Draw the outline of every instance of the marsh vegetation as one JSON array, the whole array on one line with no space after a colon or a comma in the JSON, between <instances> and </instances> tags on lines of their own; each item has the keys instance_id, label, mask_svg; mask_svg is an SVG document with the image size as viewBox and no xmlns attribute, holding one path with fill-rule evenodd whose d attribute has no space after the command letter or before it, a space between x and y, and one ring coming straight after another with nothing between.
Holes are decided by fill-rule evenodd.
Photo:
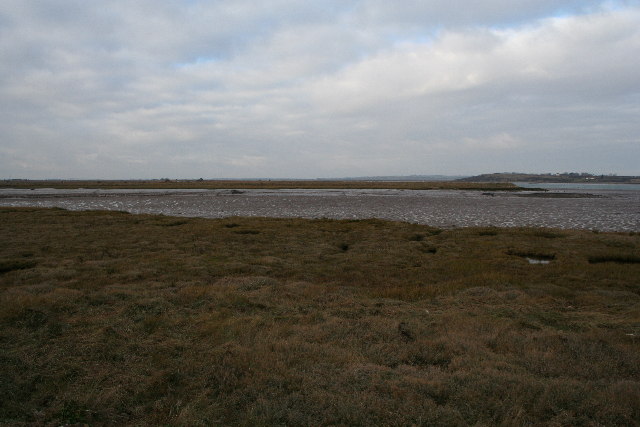
<instances>
[{"instance_id":1,"label":"marsh vegetation","mask_svg":"<svg viewBox=\"0 0 640 427\"><path fill-rule=\"evenodd\" d=\"M81 423L131 425L516 425L544 423L559 425L633 425L640 421L640 234L525 228L476 228L440 229L422 225L378 220L356 220L245 218L203 219L97 211L70 212L60 209L0 208L0 423L16 425ZM526 257L546 257L550 264L530 264Z\"/></svg>"}]
</instances>

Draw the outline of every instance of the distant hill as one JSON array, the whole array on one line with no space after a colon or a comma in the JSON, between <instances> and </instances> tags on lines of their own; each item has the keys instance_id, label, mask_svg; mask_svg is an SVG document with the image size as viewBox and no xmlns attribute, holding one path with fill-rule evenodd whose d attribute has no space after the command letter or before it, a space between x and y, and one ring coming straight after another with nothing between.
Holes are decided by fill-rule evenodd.
<instances>
[{"instance_id":1,"label":"distant hill","mask_svg":"<svg viewBox=\"0 0 640 427\"><path fill-rule=\"evenodd\" d=\"M572 173L550 174L531 174L510 172L512 173L493 173L461 178L457 181L468 182L486 182L493 183L516 182L551 183L632 183L636 184L640 183L640 176L595 175L587 173Z\"/></svg>"}]
</instances>

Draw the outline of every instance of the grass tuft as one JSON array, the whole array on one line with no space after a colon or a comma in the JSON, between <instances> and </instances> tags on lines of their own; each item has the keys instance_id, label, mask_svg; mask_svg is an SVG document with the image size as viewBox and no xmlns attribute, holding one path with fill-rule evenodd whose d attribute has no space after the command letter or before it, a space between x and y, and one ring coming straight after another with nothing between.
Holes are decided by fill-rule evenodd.
<instances>
[{"instance_id":1,"label":"grass tuft","mask_svg":"<svg viewBox=\"0 0 640 427\"><path fill-rule=\"evenodd\" d=\"M248 235L255 235L260 234L260 231L258 230L253 230L250 229L246 230L235 230L234 232L235 234Z\"/></svg>"},{"instance_id":2,"label":"grass tuft","mask_svg":"<svg viewBox=\"0 0 640 427\"><path fill-rule=\"evenodd\" d=\"M172 227L184 225L189 223L189 221L187 220L172 220L174 221L170 221L162 222L158 223L158 225L166 227Z\"/></svg>"},{"instance_id":3,"label":"grass tuft","mask_svg":"<svg viewBox=\"0 0 640 427\"><path fill-rule=\"evenodd\" d=\"M552 253L535 251L526 251L511 249L506 252L508 255L521 257L524 258L529 258L541 260L556 260L556 255Z\"/></svg>"},{"instance_id":4,"label":"grass tuft","mask_svg":"<svg viewBox=\"0 0 640 427\"><path fill-rule=\"evenodd\" d=\"M640 264L640 256L630 255L600 255L598 256L589 256L588 260L590 264L607 263L634 264Z\"/></svg>"},{"instance_id":5,"label":"grass tuft","mask_svg":"<svg viewBox=\"0 0 640 427\"><path fill-rule=\"evenodd\" d=\"M6 260L0 260L0 274L7 273L11 271L29 269L35 267L37 263L35 261L18 259L10 259Z\"/></svg>"}]
</instances>

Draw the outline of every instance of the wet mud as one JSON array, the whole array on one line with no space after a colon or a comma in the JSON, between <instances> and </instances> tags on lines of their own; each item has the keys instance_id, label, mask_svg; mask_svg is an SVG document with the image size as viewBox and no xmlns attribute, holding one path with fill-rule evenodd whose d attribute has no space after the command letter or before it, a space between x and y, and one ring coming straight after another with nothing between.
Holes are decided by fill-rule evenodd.
<instances>
[{"instance_id":1,"label":"wet mud","mask_svg":"<svg viewBox=\"0 0 640 427\"><path fill-rule=\"evenodd\" d=\"M485 193L474 191L420 190L154 190L56 190L50 189L20 190L0 189L0 206L25 206L58 207L73 210L115 210L176 216L216 218L239 216L357 219L376 218L425 224L438 227L492 226L503 227L527 226L572 229L590 229L604 231L640 231L640 191L628 191L548 192L543 198L536 195L521 197L531 193L494 192L490 197Z\"/></svg>"}]
</instances>

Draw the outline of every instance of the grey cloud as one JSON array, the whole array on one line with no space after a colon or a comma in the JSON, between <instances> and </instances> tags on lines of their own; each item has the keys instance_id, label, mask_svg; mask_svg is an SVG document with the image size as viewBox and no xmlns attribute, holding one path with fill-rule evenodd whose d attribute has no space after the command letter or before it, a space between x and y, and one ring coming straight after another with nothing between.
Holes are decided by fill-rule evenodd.
<instances>
[{"instance_id":1,"label":"grey cloud","mask_svg":"<svg viewBox=\"0 0 640 427\"><path fill-rule=\"evenodd\" d=\"M418 173L470 173L497 170L531 169L533 158L542 171L548 167L606 172L614 164L618 173L637 173L638 130L640 47L640 9L631 2L565 1L486 2L458 7L440 2L309 2L281 0L267 4L245 0L235 2L117 1L100 8L88 2L6 1L0 9L0 127L0 168L6 177L159 177L331 176Z\"/></svg>"},{"instance_id":2,"label":"grey cloud","mask_svg":"<svg viewBox=\"0 0 640 427\"><path fill-rule=\"evenodd\" d=\"M555 14L566 13L584 12L600 5L602 1L592 0L572 0L568 1L544 0L521 0L516 2L508 0L485 0L481 2L471 2L464 0L451 0L446 2L435 0L410 0L400 3L381 0L372 0L360 4L362 19L374 24L430 26L436 25L443 28L461 26L492 26L511 25L515 23L526 22Z\"/></svg>"}]
</instances>

